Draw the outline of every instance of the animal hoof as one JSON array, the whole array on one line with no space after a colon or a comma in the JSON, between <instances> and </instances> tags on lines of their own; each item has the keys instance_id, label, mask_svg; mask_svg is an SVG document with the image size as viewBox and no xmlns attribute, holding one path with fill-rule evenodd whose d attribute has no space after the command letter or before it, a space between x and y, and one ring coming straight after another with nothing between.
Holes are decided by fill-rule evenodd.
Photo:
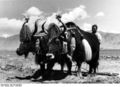
<instances>
[{"instance_id":1,"label":"animal hoof","mask_svg":"<svg viewBox=\"0 0 120 87\"><path fill-rule=\"evenodd\" d=\"M83 77L84 75L85 77L88 76L88 73L83 73Z\"/></svg>"},{"instance_id":2,"label":"animal hoof","mask_svg":"<svg viewBox=\"0 0 120 87\"><path fill-rule=\"evenodd\" d=\"M82 73L77 73L77 76L81 79L83 79Z\"/></svg>"},{"instance_id":3,"label":"animal hoof","mask_svg":"<svg viewBox=\"0 0 120 87\"><path fill-rule=\"evenodd\" d=\"M97 75L94 73L90 75L93 77Z\"/></svg>"}]
</instances>

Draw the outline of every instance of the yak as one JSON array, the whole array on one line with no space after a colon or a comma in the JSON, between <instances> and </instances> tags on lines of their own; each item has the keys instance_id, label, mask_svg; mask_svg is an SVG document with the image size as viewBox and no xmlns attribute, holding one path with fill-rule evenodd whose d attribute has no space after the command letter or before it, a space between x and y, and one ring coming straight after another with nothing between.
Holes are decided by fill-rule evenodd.
<instances>
[{"instance_id":1,"label":"yak","mask_svg":"<svg viewBox=\"0 0 120 87\"><path fill-rule=\"evenodd\" d=\"M87 62L85 63L89 64L90 68L89 69L89 73L93 73L95 74L99 64L99 57L100 43L98 39L95 34L90 33L83 30L78 27L75 23L71 22L69 22L65 24L60 20L60 18L57 19L62 23L64 28L65 28L63 33L57 37L53 39L53 42L51 39L51 44L49 44L49 52L54 55L55 55L55 54L58 50L58 54L59 54L61 49L60 48L59 46L58 48L58 43L60 46L60 41L61 43L64 39L59 38L65 36L64 38L66 39L67 43L67 48L68 46L67 50L68 50L67 54L73 58L71 59L77 63L78 71L81 75L81 65L83 62ZM74 46L74 50L71 49L73 49L72 46L73 44Z\"/></svg>"},{"instance_id":2,"label":"yak","mask_svg":"<svg viewBox=\"0 0 120 87\"><path fill-rule=\"evenodd\" d=\"M62 68L65 62L65 61L69 61L67 60L61 62L56 60L57 58L51 60L50 57L46 56L46 55L48 52L48 42L49 42L54 38L58 36L61 32L57 25L53 23L50 24L48 28L49 29L44 29L44 27L43 27L45 23L45 21L42 26L42 31L41 31L38 33L37 34L38 28L38 24L37 26L38 19L35 23L35 28L33 32L31 32L28 25L27 24L28 21L27 21L24 23L20 32L20 43L19 48L17 48L16 52L19 56L24 55L26 59L28 55L31 51L34 55L35 53L35 60L36 64L40 65L40 69L37 71L41 71L41 75L43 75L45 70L45 64L48 64L47 68L48 66L48 70L52 69L53 68L49 68L49 65L54 64L57 62L59 62L60 65L61 63ZM35 73L31 78L36 78L34 79L39 78L35 76L39 73L39 72ZM51 56L50 54L49 56Z\"/></svg>"}]
</instances>

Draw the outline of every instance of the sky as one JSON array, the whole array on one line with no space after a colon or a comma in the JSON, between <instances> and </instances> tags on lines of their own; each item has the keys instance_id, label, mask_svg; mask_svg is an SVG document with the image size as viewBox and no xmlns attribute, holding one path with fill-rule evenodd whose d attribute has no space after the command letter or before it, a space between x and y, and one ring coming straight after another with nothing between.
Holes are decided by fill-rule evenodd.
<instances>
[{"instance_id":1,"label":"sky","mask_svg":"<svg viewBox=\"0 0 120 87\"><path fill-rule=\"evenodd\" d=\"M98 26L98 30L105 32L118 33L120 33L120 0L0 0L0 36L7 37L16 34L18 34L20 30L23 23L23 18L24 18L23 14L35 15L39 14L40 16L45 17L51 20L53 15L55 15L56 12L60 12L62 15L62 20L65 22L70 21L74 21L81 29L86 30L90 30L92 25L95 24L99 25Z\"/></svg>"}]
</instances>

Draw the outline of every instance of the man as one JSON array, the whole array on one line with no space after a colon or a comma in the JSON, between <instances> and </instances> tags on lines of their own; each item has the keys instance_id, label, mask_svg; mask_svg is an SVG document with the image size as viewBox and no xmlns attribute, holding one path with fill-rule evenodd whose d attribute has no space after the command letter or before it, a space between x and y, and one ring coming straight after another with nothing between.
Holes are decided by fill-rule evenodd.
<instances>
[{"instance_id":1,"label":"man","mask_svg":"<svg viewBox=\"0 0 120 87\"><path fill-rule=\"evenodd\" d=\"M100 43L101 43L102 39L102 35L101 37L100 33L97 32L98 27L97 26L95 23L92 27L92 33L96 35Z\"/></svg>"}]
</instances>

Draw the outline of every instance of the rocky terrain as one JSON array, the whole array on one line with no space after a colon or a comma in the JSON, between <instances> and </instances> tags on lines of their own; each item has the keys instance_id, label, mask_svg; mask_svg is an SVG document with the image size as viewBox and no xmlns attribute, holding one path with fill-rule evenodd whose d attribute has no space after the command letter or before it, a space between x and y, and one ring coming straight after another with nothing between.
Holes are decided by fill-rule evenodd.
<instances>
[{"instance_id":1,"label":"rocky terrain","mask_svg":"<svg viewBox=\"0 0 120 87\"><path fill-rule=\"evenodd\" d=\"M119 54L116 54L112 56L112 54L119 52L120 52L120 51L112 51L106 50L108 51L101 51L100 62L100 64L96 75L95 76L91 75L86 75L86 73L84 73L88 71L88 65L85 63L82 64L82 68L83 76L81 79L80 77L76 75L75 68L75 63L73 63L72 70L72 75L67 75L66 72L61 72L60 70L60 66L57 64L54 65L53 70L54 70L51 75L48 75L46 79L41 79L41 77L40 76L37 80L33 79L28 78L33 75L39 68L34 62L34 57L31 53L30 56L26 59L23 58L25 57L20 57L15 54L15 52L8 51L6 56L6 51L1 51L0 54L0 83L34 83L82 83L80 84L87 83L106 83L120 83L120 74L119 76L120 70L120 59ZM66 70L66 67L63 69Z\"/></svg>"}]
</instances>

